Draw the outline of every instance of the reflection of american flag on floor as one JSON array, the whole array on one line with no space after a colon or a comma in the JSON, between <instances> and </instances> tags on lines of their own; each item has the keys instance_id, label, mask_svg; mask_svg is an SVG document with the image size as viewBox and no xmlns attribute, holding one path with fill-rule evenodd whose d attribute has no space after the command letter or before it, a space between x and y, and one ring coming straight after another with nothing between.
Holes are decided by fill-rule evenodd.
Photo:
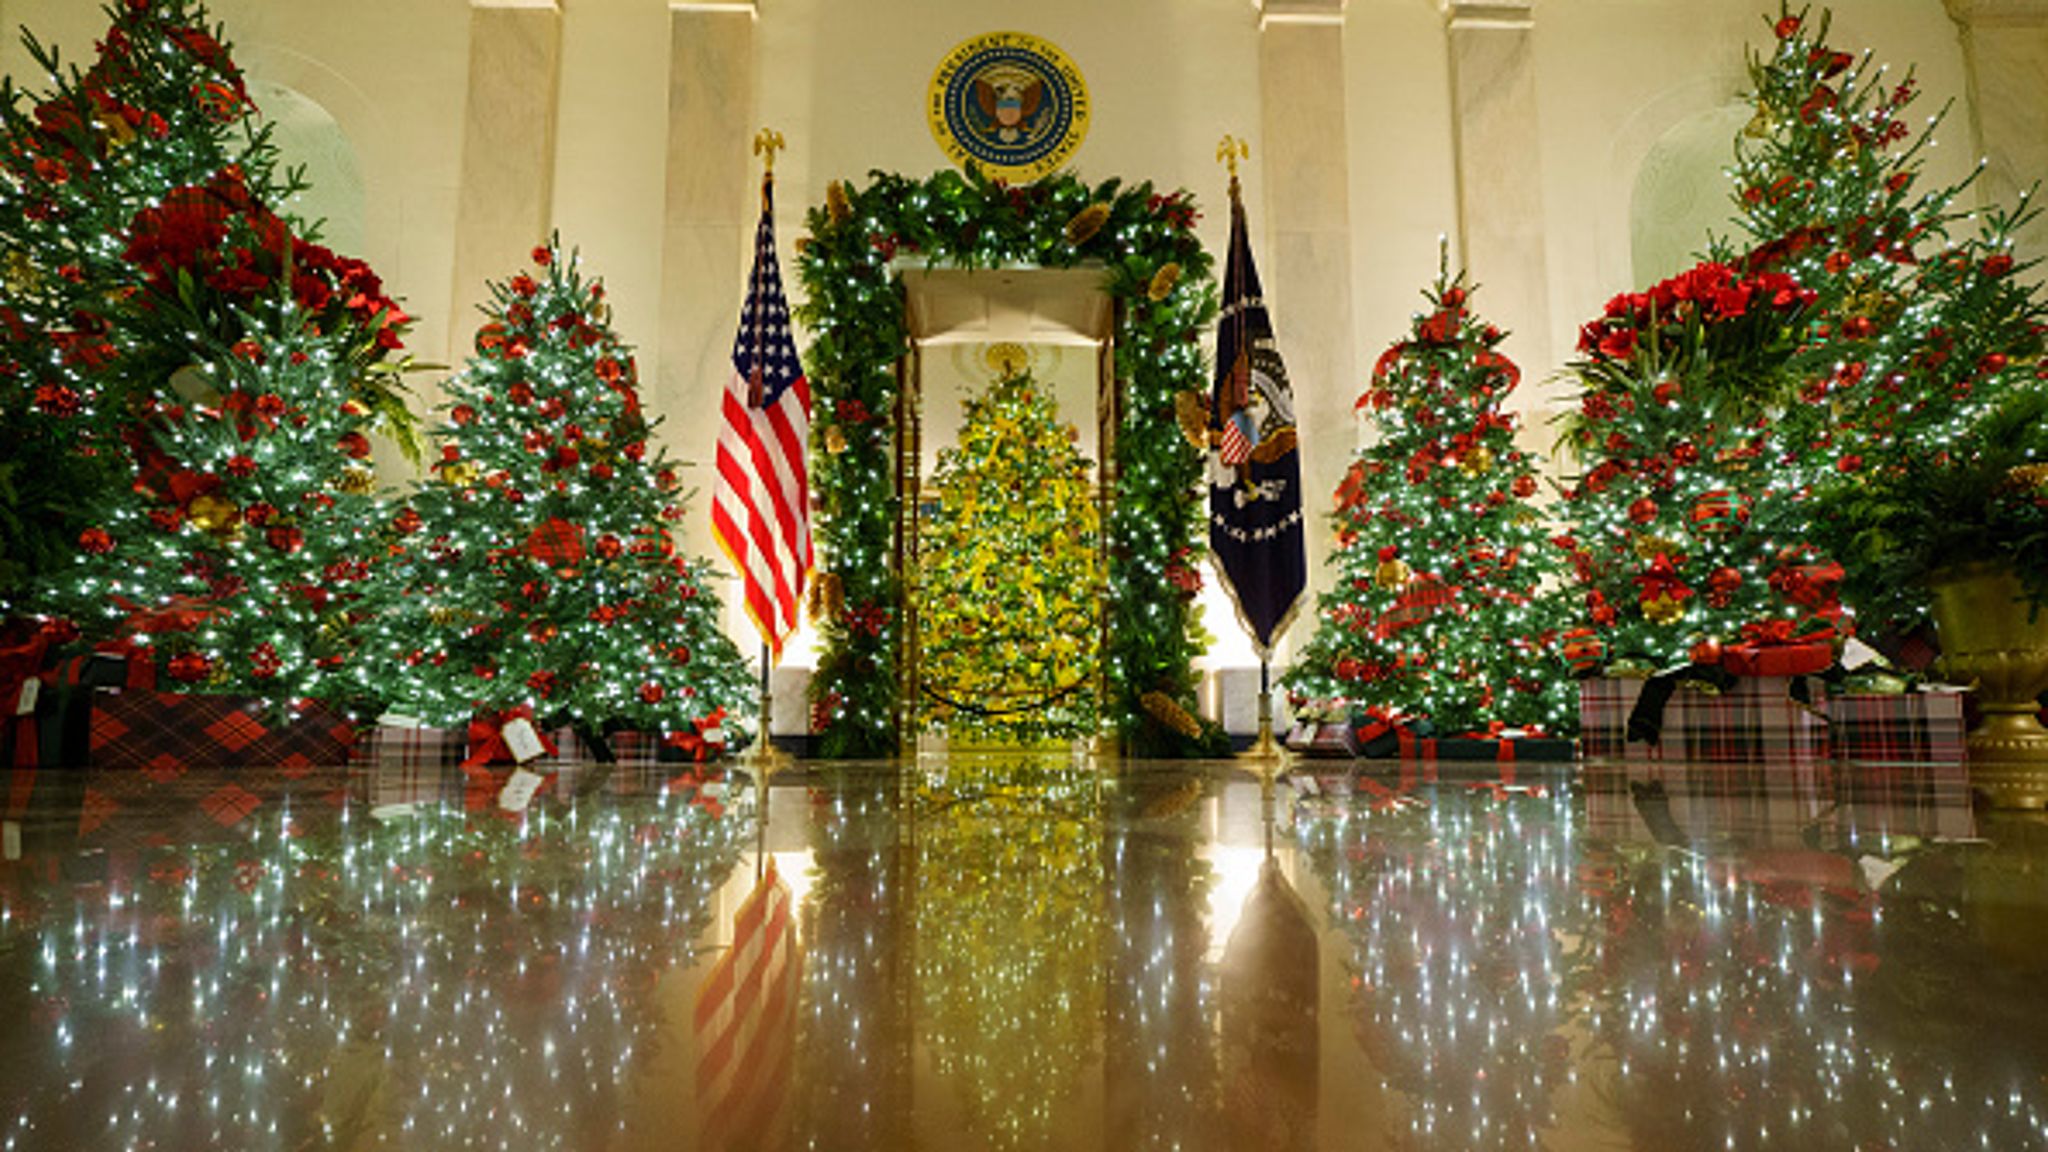
<instances>
[{"instance_id":1,"label":"reflection of american flag on floor","mask_svg":"<svg viewBox=\"0 0 2048 1152\"><path fill-rule=\"evenodd\" d=\"M786 1096L794 1043L796 996L801 964L796 944L790 893L771 865L736 913L732 946L718 961L697 993L693 1020L697 1049L696 1096L704 1149L764 1149L780 1145L781 1111Z\"/></svg>"}]
</instances>

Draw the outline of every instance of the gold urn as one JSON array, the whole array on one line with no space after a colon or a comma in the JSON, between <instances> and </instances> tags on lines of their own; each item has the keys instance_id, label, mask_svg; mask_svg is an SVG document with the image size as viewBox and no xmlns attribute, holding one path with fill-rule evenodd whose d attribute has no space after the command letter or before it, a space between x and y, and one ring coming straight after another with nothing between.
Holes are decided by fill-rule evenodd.
<instances>
[{"instance_id":1,"label":"gold urn","mask_svg":"<svg viewBox=\"0 0 2048 1152\"><path fill-rule=\"evenodd\" d=\"M1942 651L1938 672L1953 683L1975 685L1982 718L1968 734L1969 771L1973 789L1984 794L1995 807L2039 809L2048 806L2048 732L2039 721L2040 695L2048 689L2048 605L2031 605L2010 567L1996 564L1969 564L1946 570L1932 579L1933 613Z\"/></svg>"}]
</instances>

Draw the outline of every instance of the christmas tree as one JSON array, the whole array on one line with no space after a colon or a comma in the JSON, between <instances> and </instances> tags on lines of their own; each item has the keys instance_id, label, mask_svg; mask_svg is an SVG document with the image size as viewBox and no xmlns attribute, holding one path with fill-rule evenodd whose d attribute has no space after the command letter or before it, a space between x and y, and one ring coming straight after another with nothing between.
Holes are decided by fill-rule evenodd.
<instances>
[{"instance_id":1,"label":"christmas tree","mask_svg":"<svg viewBox=\"0 0 2048 1152\"><path fill-rule=\"evenodd\" d=\"M1618 294L1579 334L1580 408L1565 430L1582 470L1565 496L1574 530L1561 537L1582 595L1585 626L1572 635L1573 664L1584 672L1602 664L1646 670L1692 659L1718 660L1718 646L1770 621L1830 631L1832 623L1812 617L1833 605L1832 583L1800 539L1778 540L1752 525L1759 502L1785 499L1769 413L1807 324L1816 293L1781 271L1746 272L1728 262L1710 259L1643 292Z\"/></svg>"},{"instance_id":2,"label":"christmas tree","mask_svg":"<svg viewBox=\"0 0 2048 1152\"><path fill-rule=\"evenodd\" d=\"M1381 355L1360 406L1369 410L1379 434L1360 451L1338 494L1336 585L1319 599L1319 628L1284 680L1298 704L1346 700L1396 719L1428 719L1439 731L1460 732L1492 722L1568 731L1576 708L1560 655L1557 605L1539 592L1559 570L1543 522L1530 501L1537 495L1536 461L1515 445L1516 419L1501 408L1520 378L1516 366L1495 350L1504 333L1473 315L1465 278L1441 272L1411 333Z\"/></svg>"},{"instance_id":3,"label":"christmas tree","mask_svg":"<svg viewBox=\"0 0 2048 1152\"><path fill-rule=\"evenodd\" d=\"M275 700L349 696L357 679L346 674L360 590L382 548L367 458L374 423L403 416L390 355L407 321L366 264L333 254L271 208L298 185L274 177L276 158L225 47L198 9L175 3L120 8L89 72L66 75L31 37L29 50L57 76L58 91L33 106L10 89L7 116L12 181L0 181L0 229L10 273L27 287L7 316L7 359L25 387L9 389L10 416L34 460L51 466L17 486L26 507L59 511L49 522L72 534L70 563L51 565L48 540L29 542L43 572L35 603L53 636L120 637L186 687L244 692ZM81 469L94 473L100 488L71 490Z\"/></svg>"},{"instance_id":4,"label":"christmas tree","mask_svg":"<svg viewBox=\"0 0 2048 1152\"><path fill-rule=\"evenodd\" d=\"M1770 508L1805 524L1847 568L1849 596L1859 612L1884 624L1911 624L1925 603L1924 569L1999 552L2048 593L2048 372L2040 364L2048 307L2012 251L2012 235L2032 217L2033 209L1968 211L1963 199L1972 179L1922 189L1923 165L1942 114L1915 131L1905 119L1919 95L1911 71L1893 84L1886 68L1828 45L1829 17L1780 10L1773 50L1749 61L1757 114L1737 146L1738 224L1752 243L1747 265L1788 274L1817 294L1814 329L1791 368L1797 396L1786 403L1777 427L1784 463L1778 485L1801 499Z\"/></svg>"},{"instance_id":5,"label":"christmas tree","mask_svg":"<svg viewBox=\"0 0 2048 1152\"><path fill-rule=\"evenodd\" d=\"M387 670L396 707L442 725L528 706L544 724L675 732L748 700L749 680L736 650L723 634L706 564L679 553L670 528L686 515L675 466L651 440L654 426L641 409L635 359L610 328L601 284L587 283L557 244L533 249L535 269L491 286L492 302L465 371L449 382L437 476L423 485L401 517L396 596L375 628L373 670Z\"/></svg>"},{"instance_id":6,"label":"christmas tree","mask_svg":"<svg viewBox=\"0 0 2048 1152\"><path fill-rule=\"evenodd\" d=\"M940 498L924 534L922 655L934 721L956 735L1020 741L1087 736L1095 730L1102 571L1099 555L1099 518L1091 489L1090 464L1075 448L1076 430L1059 422L1053 402L1027 374L1005 375L969 403L958 447L941 451L934 479Z\"/></svg>"}]
</instances>

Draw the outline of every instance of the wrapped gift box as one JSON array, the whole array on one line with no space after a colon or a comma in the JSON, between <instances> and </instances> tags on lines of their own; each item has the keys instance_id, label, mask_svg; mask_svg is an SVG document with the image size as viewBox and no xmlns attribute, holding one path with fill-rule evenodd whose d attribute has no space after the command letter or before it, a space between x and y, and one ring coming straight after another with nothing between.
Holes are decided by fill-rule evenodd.
<instances>
[{"instance_id":1,"label":"wrapped gift box","mask_svg":"<svg viewBox=\"0 0 2048 1152\"><path fill-rule=\"evenodd\" d=\"M1915 692L1887 694L1846 694L1830 697L1826 704L1836 762L1838 789L1844 802L1968 807L1969 791L1966 764L1966 720L1962 692Z\"/></svg>"},{"instance_id":2,"label":"wrapped gift box","mask_svg":"<svg viewBox=\"0 0 2048 1152\"><path fill-rule=\"evenodd\" d=\"M163 693L139 689L100 690L92 696L88 764L95 770L134 770L161 780L175 777L193 768L218 769L269 768L302 775L320 767L340 767L348 764L354 726L322 704L313 704L282 719L259 700L237 696Z\"/></svg>"},{"instance_id":3,"label":"wrapped gift box","mask_svg":"<svg viewBox=\"0 0 2048 1152\"><path fill-rule=\"evenodd\" d=\"M1382 724L1375 724L1358 735L1358 745L1361 755L1369 759L1400 759L1404 761L1438 761L1503 763L1566 762L1574 759L1574 746L1571 740L1529 735L1493 736L1476 733L1449 737L1422 735L1405 725Z\"/></svg>"},{"instance_id":4,"label":"wrapped gift box","mask_svg":"<svg viewBox=\"0 0 2048 1152\"><path fill-rule=\"evenodd\" d=\"M1314 758L1353 758L1359 754L1359 748L1354 738L1354 728L1348 721L1333 721L1327 722L1309 721L1296 724L1288 733L1285 742L1287 748L1298 755Z\"/></svg>"},{"instance_id":5,"label":"wrapped gift box","mask_svg":"<svg viewBox=\"0 0 2048 1152\"><path fill-rule=\"evenodd\" d=\"M1662 711L1660 740L1655 744L1627 739L1628 723L1647 682L1639 679L1597 678L1584 681L1581 687L1581 750L1587 760L1668 761L1701 767L1704 779L1717 779L1723 787L1747 787L1754 772L1718 773L1706 770L1714 766L1735 766L1764 771L1789 767L1806 770L1831 760L1825 692L1817 681L1806 681L1811 696L1805 703L1793 697L1790 677L1739 677L1727 692L1711 693L1691 684L1679 684Z\"/></svg>"},{"instance_id":6,"label":"wrapped gift box","mask_svg":"<svg viewBox=\"0 0 2048 1152\"><path fill-rule=\"evenodd\" d=\"M458 767L466 752L466 734L463 730L409 725L380 724L360 731L351 753L350 768L360 779L363 793L372 807L430 803L460 792Z\"/></svg>"}]
</instances>

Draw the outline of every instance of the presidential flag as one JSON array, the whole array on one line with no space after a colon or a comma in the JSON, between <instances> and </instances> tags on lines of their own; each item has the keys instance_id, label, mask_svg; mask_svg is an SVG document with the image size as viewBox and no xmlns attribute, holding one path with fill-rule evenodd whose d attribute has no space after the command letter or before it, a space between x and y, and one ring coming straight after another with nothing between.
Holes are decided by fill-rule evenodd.
<instances>
[{"instance_id":1,"label":"presidential flag","mask_svg":"<svg viewBox=\"0 0 2048 1152\"><path fill-rule=\"evenodd\" d=\"M732 354L732 373L722 402L722 426L717 447L713 524L714 536L743 579L745 607L775 657L797 624L799 608L813 558L808 513L806 448L810 421L810 393L795 347L773 239L772 179L766 179L750 281Z\"/></svg>"},{"instance_id":2,"label":"presidential flag","mask_svg":"<svg viewBox=\"0 0 2048 1152\"><path fill-rule=\"evenodd\" d=\"M1263 660L1267 657L1298 609L1306 589L1306 553L1294 402L1277 347L1248 242L1244 210L1235 176L1231 183L1231 233L1216 354L1216 376L1209 409L1210 546L1218 575Z\"/></svg>"}]
</instances>

